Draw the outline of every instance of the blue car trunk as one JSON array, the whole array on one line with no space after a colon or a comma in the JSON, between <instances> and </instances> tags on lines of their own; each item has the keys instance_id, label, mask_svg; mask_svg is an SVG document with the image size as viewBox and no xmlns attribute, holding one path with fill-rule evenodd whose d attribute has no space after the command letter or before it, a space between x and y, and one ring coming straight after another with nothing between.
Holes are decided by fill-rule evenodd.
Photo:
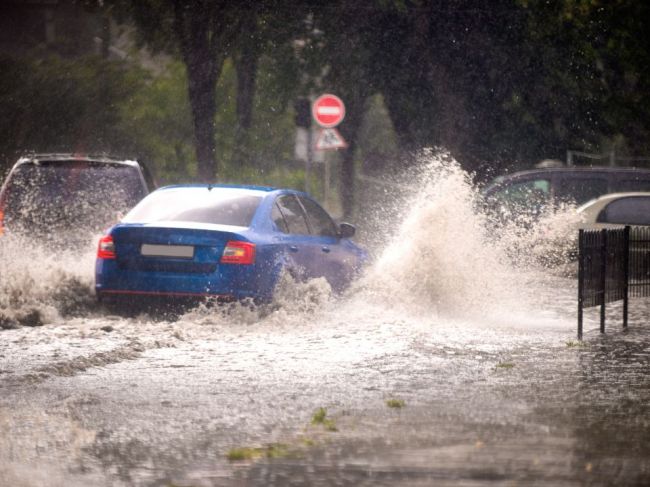
<instances>
[{"instance_id":1,"label":"blue car trunk","mask_svg":"<svg viewBox=\"0 0 650 487\"><path fill-rule=\"evenodd\" d=\"M97 265L97 289L100 294L132 294L209 295L230 296L238 298L257 295L262 287L271 285L271 280L258 264L239 265L220 262L227 242L247 240L243 235L233 232L201 229L160 227L135 225L123 226L117 225L111 232L115 248L115 259L99 259Z\"/></svg>"},{"instance_id":2,"label":"blue car trunk","mask_svg":"<svg viewBox=\"0 0 650 487\"><path fill-rule=\"evenodd\" d=\"M114 229L113 234L118 265L121 270L150 271L186 273L210 273L215 272L225 246L229 240L241 239L241 236L234 233L203 230L149 227L119 227Z\"/></svg>"}]
</instances>

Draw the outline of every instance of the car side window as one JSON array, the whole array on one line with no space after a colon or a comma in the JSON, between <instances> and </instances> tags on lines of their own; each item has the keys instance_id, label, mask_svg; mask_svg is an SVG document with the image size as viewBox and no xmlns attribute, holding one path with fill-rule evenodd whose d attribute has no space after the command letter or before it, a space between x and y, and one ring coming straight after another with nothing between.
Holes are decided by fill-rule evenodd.
<instances>
[{"instance_id":1,"label":"car side window","mask_svg":"<svg viewBox=\"0 0 650 487\"><path fill-rule=\"evenodd\" d=\"M508 210L517 213L523 212L526 213L539 211L544 204L548 203L550 195L550 180L542 178L518 182L507 185L499 190L495 191L490 197L491 202L504 207Z\"/></svg>"},{"instance_id":2,"label":"car side window","mask_svg":"<svg viewBox=\"0 0 650 487\"><path fill-rule=\"evenodd\" d=\"M294 195L287 195L281 197L277 200L277 204L286 224L289 234L310 235L309 228L305 219L304 213L300 204Z\"/></svg>"},{"instance_id":3,"label":"car side window","mask_svg":"<svg viewBox=\"0 0 650 487\"><path fill-rule=\"evenodd\" d=\"M617 183L615 191L618 192L627 192L646 191L650 191L650 180L638 178L632 179L626 179L622 180Z\"/></svg>"},{"instance_id":4,"label":"car side window","mask_svg":"<svg viewBox=\"0 0 650 487\"><path fill-rule=\"evenodd\" d=\"M600 212L597 218L597 222L604 223L620 224L639 225L650 225L650 198L638 196L640 197L628 197L619 199L611 202Z\"/></svg>"},{"instance_id":5,"label":"car side window","mask_svg":"<svg viewBox=\"0 0 650 487\"><path fill-rule=\"evenodd\" d=\"M290 233L286 222L277 202L273 206L271 217L273 221L278 228L282 233Z\"/></svg>"},{"instance_id":6,"label":"car side window","mask_svg":"<svg viewBox=\"0 0 650 487\"><path fill-rule=\"evenodd\" d=\"M581 204L608 193L608 181L604 178L593 178L571 178L561 179L555 191L555 197L560 201Z\"/></svg>"},{"instance_id":7,"label":"car side window","mask_svg":"<svg viewBox=\"0 0 650 487\"><path fill-rule=\"evenodd\" d=\"M338 234L336 226L329 214L318 204L309 198L299 197L300 201L304 207L311 230L314 235L335 237Z\"/></svg>"}]
</instances>

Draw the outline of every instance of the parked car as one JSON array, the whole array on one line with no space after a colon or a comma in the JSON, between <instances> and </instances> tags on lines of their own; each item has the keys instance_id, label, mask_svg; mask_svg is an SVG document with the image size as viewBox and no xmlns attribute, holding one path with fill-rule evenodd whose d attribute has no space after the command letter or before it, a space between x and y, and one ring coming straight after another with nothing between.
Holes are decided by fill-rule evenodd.
<instances>
[{"instance_id":1,"label":"parked car","mask_svg":"<svg viewBox=\"0 0 650 487\"><path fill-rule=\"evenodd\" d=\"M270 300L283 270L301 279L324 277L336 291L340 291L348 285L360 269L367 257L366 252L350 240L356 229L348 223L336 224L327 212L307 194L291 190L251 186L203 185L178 185L161 188L151 193L100 239L96 263L96 292L99 299L120 300L136 295L193 298L213 297L219 300L239 300L247 298Z\"/></svg>"},{"instance_id":2,"label":"parked car","mask_svg":"<svg viewBox=\"0 0 650 487\"><path fill-rule=\"evenodd\" d=\"M626 225L631 225L631 237L633 241L642 237L646 233L641 229L650 225L650 192L626 192L624 193L610 193L591 200L569 213L562 213L561 219L552 221L553 224L539 232L531 232L529 245L531 254L535 256L538 261L546 262L552 266L576 261L578 254L578 229L595 230L606 228L620 228Z\"/></svg>"},{"instance_id":3,"label":"parked car","mask_svg":"<svg viewBox=\"0 0 650 487\"><path fill-rule=\"evenodd\" d=\"M608 194L586 203L576 210L581 218L581 228L589 230L599 230L605 228L618 228L629 225L630 229L629 255L630 263L629 272L632 279L646 279L650 270L650 261L648 239L650 232L650 192L629 192ZM577 258L577 250L574 257Z\"/></svg>"},{"instance_id":4,"label":"parked car","mask_svg":"<svg viewBox=\"0 0 650 487\"><path fill-rule=\"evenodd\" d=\"M577 211L581 218L581 228L592 229L619 227L623 225L640 226L650 226L650 192L626 192L624 193L613 193L605 195L590 201L579 207Z\"/></svg>"},{"instance_id":5,"label":"parked car","mask_svg":"<svg viewBox=\"0 0 650 487\"><path fill-rule=\"evenodd\" d=\"M137 161L116 159L103 156L86 156L67 154L34 154L20 158L12 168L0 190L0 232L22 234L34 239L62 237L68 242L79 241L86 235L101 232L114 223L148 193L153 183L145 167Z\"/></svg>"},{"instance_id":6,"label":"parked car","mask_svg":"<svg viewBox=\"0 0 650 487\"><path fill-rule=\"evenodd\" d=\"M650 191L650 170L633 168L607 167L562 167L530 170L518 172L497 178L484 189L483 193L489 209L496 210L503 216L526 214L535 216L542 212L545 207L559 203L569 203L579 205L605 194L615 192Z\"/></svg>"}]
</instances>

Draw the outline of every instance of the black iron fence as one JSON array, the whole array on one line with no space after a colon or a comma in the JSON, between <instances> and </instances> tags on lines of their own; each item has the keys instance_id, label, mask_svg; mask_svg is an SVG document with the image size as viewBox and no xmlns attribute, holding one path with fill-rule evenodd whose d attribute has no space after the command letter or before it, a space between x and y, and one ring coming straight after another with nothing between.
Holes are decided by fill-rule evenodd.
<instances>
[{"instance_id":1,"label":"black iron fence","mask_svg":"<svg viewBox=\"0 0 650 487\"><path fill-rule=\"evenodd\" d=\"M578 338L582 339L583 329L583 309L600 305L600 331L604 334L607 303L623 300L623 327L628 327L628 302L630 297L639 297L650 296L650 227L626 227L620 229L580 230L579 234L578 309Z\"/></svg>"},{"instance_id":2,"label":"black iron fence","mask_svg":"<svg viewBox=\"0 0 650 487\"><path fill-rule=\"evenodd\" d=\"M630 232L629 257L629 293L631 297L643 297L650 296L650 227L633 227Z\"/></svg>"}]
</instances>

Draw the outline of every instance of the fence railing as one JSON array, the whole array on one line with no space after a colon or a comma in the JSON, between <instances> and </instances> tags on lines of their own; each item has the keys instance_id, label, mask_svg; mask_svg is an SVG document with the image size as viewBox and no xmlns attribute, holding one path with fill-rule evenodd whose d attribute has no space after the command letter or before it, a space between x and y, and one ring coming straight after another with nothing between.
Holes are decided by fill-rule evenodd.
<instances>
[{"instance_id":1,"label":"fence railing","mask_svg":"<svg viewBox=\"0 0 650 487\"><path fill-rule=\"evenodd\" d=\"M633 227L628 226L619 229L579 230L578 255L578 338L581 339L583 334L583 309L600 305L600 332L605 333L606 305L613 302L623 300L623 328L628 326L629 297L650 297L650 227Z\"/></svg>"}]
</instances>

